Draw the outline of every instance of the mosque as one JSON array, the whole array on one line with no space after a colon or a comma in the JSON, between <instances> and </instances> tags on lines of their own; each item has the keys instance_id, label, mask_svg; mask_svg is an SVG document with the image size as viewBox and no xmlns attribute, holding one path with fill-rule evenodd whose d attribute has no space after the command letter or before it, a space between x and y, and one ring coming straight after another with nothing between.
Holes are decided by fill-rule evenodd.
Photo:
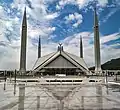
<instances>
[{"instance_id":1,"label":"mosque","mask_svg":"<svg viewBox=\"0 0 120 110\"><path fill-rule=\"evenodd\" d=\"M44 56L41 56L41 39L39 36L38 53L38 58L33 67L31 74L44 75L66 75L86 75L90 74L90 72L87 66L87 65L84 60L83 55L82 37L80 37L80 56L77 56L73 54L66 52L63 47L62 44L59 44L58 47L55 52L49 54ZM21 74L25 74L26 72L26 56L27 32L27 22L26 13L26 9L25 7L23 18L22 25L21 40L21 44L20 61L20 68L19 70ZM98 19L96 10L95 8L94 15L94 43L95 61L95 72L98 73L103 70L101 70L100 52L100 47L99 34L99 30Z\"/></svg>"}]
</instances>

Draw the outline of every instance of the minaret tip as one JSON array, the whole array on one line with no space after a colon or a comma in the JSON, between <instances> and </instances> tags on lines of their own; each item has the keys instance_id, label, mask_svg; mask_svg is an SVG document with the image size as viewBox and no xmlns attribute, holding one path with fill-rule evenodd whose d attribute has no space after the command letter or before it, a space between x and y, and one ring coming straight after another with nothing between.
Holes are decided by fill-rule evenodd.
<instances>
[{"instance_id":1,"label":"minaret tip","mask_svg":"<svg viewBox=\"0 0 120 110\"><path fill-rule=\"evenodd\" d=\"M42 57L41 56L41 36L39 35L38 48L38 58Z\"/></svg>"},{"instance_id":2,"label":"minaret tip","mask_svg":"<svg viewBox=\"0 0 120 110\"><path fill-rule=\"evenodd\" d=\"M26 12L26 4L24 7L24 12Z\"/></svg>"},{"instance_id":3,"label":"minaret tip","mask_svg":"<svg viewBox=\"0 0 120 110\"><path fill-rule=\"evenodd\" d=\"M82 36L80 34L80 42L82 40Z\"/></svg>"},{"instance_id":4,"label":"minaret tip","mask_svg":"<svg viewBox=\"0 0 120 110\"><path fill-rule=\"evenodd\" d=\"M83 47L82 40L82 36L80 34L80 58L83 58Z\"/></svg>"},{"instance_id":5,"label":"minaret tip","mask_svg":"<svg viewBox=\"0 0 120 110\"><path fill-rule=\"evenodd\" d=\"M96 7L94 7L94 27L98 26L98 19Z\"/></svg>"},{"instance_id":6,"label":"minaret tip","mask_svg":"<svg viewBox=\"0 0 120 110\"><path fill-rule=\"evenodd\" d=\"M41 36L39 34L39 40L41 40Z\"/></svg>"},{"instance_id":7,"label":"minaret tip","mask_svg":"<svg viewBox=\"0 0 120 110\"><path fill-rule=\"evenodd\" d=\"M23 19L23 23L21 23L25 26L27 26L27 22L26 13L26 5L24 9Z\"/></svg>"},{"instance_id":8,"label":"minaret tip","mask_svg":"<svg viewBox=\"0 0 120 110\"><path fill-rule=\"evenodd\" d=\"M95 4L94 11L96 11L96 6Z\"/></svg>"},{"instance_id":9,"label":"minaret tip","mask_svg":"<svg viewBox=\"0 0 120 110\"><path fill-rule=\"evenodd\" d=\"M24 8L24 16L26 16L26 5Z\"/></svg>"}]
</instances>

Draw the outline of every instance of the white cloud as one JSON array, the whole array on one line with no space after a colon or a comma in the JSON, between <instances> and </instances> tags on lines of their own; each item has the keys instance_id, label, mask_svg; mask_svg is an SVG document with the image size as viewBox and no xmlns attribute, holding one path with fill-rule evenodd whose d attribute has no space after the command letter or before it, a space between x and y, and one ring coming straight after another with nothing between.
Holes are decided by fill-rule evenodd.
<instances>
[{"instance_id":1,"label":"white cloud","mask_svg":"<svg viewBox=\"0 0 120 110\"><path fill-rule=\"evenodd\" d=\"M102 46L103 48L101 50L101 59L102 63L107 62L105 61L110 61L108 60L115 58L113 59L118 58L119 58L120 53L119 49L114 48L114 45L110 45L112 46Z\"/></svg>"},{"instance_id":2,"label":"white cloud","mask_svg":"<svg viewBox=\"0 0 120 110\"><path fill-rule=\"evenodd\" d=\"M14 49L8 46L9 47L5 47L3 48L5 52L3 55L5 55L1 57L0 60L1 61L0 65L0 69L4 69L3 70L5 69L10 70L12 69L13 70L19 67L19 62L18 64L19 57L19 53L18 49Z\"/></svg>"},{"instance_id":3,"label":"white cloud","mask_svg":"<svg viewBox=\"0 0 120 110\"><path fill-rule=\"evenodd\" d=\"M94 64L94 46L91 44L89 44L89 40L91 40L93 38L92 33L88 32L81 32L81 33L70 36L61 41L63 44L65 52L66 51L79 56L79 42L80 34L83 38L83 42L84 54L84 58L88 66L93 66ZM8 46L10 47L1 47L0 45L0 50L4 50L5 53L4 54L0 59L2 63L0 63L0 69L13 69L18 68L19 70L19 64L20 46L20 40L16 40L18 41L14 41ZM119 56L120 52L117 48L116 50L114 47L115 46L118 44L110 46L101 45L101 59L102 63L106 61L111 59L112 58L117 58ZM37 47L33 46L30 39L28 37L27 52L27 69L31 69L35 62L37 58ZM53 41L48 41L50 42L43 43L42 46L42 56L55 51L57 50L58 43L54 43ZM105 41L100 43L104 43L110 41L110 39L113 40L114 36L115 38L117 34L116 33L114 34L100 38ZM51 28L47 30L54 30L54 28ZM16 49L12 47L17 47Z\"/></svg>"},{"instance_id":4,"label":"white cloud","mask_svg":"<svg viewBox=\"0 0 120 110\"><path fill-rule=\"evenodd\" d=\"M88 2L95 2L95 0L76 0L77 4L79 4L79 5L81 8L86 5L90 3ZM98 5L102 6L106 6L106 5L108 2L108 0L97 0L99 4Z\"/></svg>"},{"instance_id":5,"label":"white cloud","mask_svg":"<svg viewBox=\"0 0 120 110\"><path fill-rule=\"evenodd\" d=\"M13 3L11 4L11 8L17 8L19 10L23 9L25 6L25 0L13 0Z\"/></svg>"},{"instance_id":6,"label":"white cloud","mask_svg":"<svg viewBox=\"0 0 120 110\"><path fill-rule=\"evenodd\" d=\"M76 19L82 19L82 15L78 13L74 13Z\"/></svg>"},{"instance_id":7,"label":"white cloud","mask_svg":"<svg viewBox=\"0 0 120 110\"><path fill-rule=\"evenodd\" d=\"M98 1L101 7L102 6L106 6L107 3L108 5L108 0L98 0Z\"/></svg>"},{"instance_id":8,"label":"white cloud","mask_svg":"<svg viewBox=\"0 0 120 110\"><path fill-rule=\"evenodd\" d=\"M0 14L1 14L0 18L3 18L4 16L4 10L2 6L0 6Z\"/></svg>"},{"instance_id":9,"label":"white cloud","mask_svg":"<svg viewBox=\"0 0 120 110\"><path fill-rule=\"evenodd\" d=\"M72 21L76 20L76 22L72 25L75 27L76 27L82 23L83 19L82 15L80 14L75 12L74 14L69 14L69 15L65 17L66 23L70 23Z\"/></svg>"},{"instance_id":10,"label":"white cloud","mask_svg":"<svg viewBox=\"0 0 120 110\"><path fill-rule=\"evenodd\" d=\"M75 24L72 25L77 28L82 22L82 20L78 20Z\"/></svg>"},{"instance_id":11,"label":"white cloud","mask_svg":"<svg viewBox=\"0 0 120 110\"><path fill-rule=\"evenodd\" d=\"M56 5L56 9L59 10L60 10L61 7L58 5Z\"/></svg>"},{"instance_id":12,"label":"white cloud","mask_svg":"<svg viewBox=\"0 0 120 110\"><path fill-rule=\"evenodd\" d=\"M63 7L67 4L76 4L76 1L74 0L59 0L59 2L56 6L56 9L59 10L63 8L65 8Z\"/></svg>"},{"instance_id":13,"label":"white cloud","mask_svg":"<svg viewBox=\"0 0 120 110\"><path fill-rule=\"evenodd\" d=\"M46 15L45 18L45 19L50 20L55 18L58 17L58 13L54 12L56 13Z\"/></svg>"},{"instance_id":14,"label":"white cloud","mask_svg":"<svg viewBox=\"0 0 120 110\"><path fill-rule=\"evenodd\" d=\"M76 0L76 3L80 6L78 7L83 8L87 3L88 5L89 0Z\"/></svg>"},{"instance_id":15,"label":"white cloud","mask_svg":"<svg viewBox=\"0 0 120 110\"><path fill-rule=\"evenodd\" d=\"M94 59L94 46L93 44L89 44L89 42L93 37L93 33L87 32L82 32L78 34L73 35L75 36L70 36L66 38L62 41L60 42L63 42L64 48L64 50L71 53L79 56L79 42L80 34L83 38L83 44L84 54L84 58L86 62L89 67L94 65L95 64L94 61L95 57ZM103 63L113 58L118 58L120 53L119 49L116 49L115 47L120 45L120 44L114 44L109 46L105 45L103 45L103 43L114 40L117 38L118 38L118 34L116 33L111 35L105 36L104 35L101 39L104 41L101 41L101 62Z\"/></svg>"},{"instance_id":16,"label":"white cloud","mask_svg":"<svg viewBox=\"0 0 120 110\"><path fill-rule=\"evenodd\" d=\"M17 8L16 16L12 17L8 16L2 6L0 6L0 25L1 23L0 27L0 40L5 46L4 45L0 45L0 69L19 69L20 51L20 35L21 31L19 29L21 26L21 21L19 17L17 16L20 16L24 9L25 4L25 0L14 0L14 1L11 6L13 8ZM35 47L32 43L31 39L34 38L39 37L37 36L41 35L46 38L41 42L43 42L42 47L42 56L49 53L57 50L58 43L56 43L50 40L47 40L49 36L56 28L50 26L49 21L60 15L57 13L47 13L46 8L45 1L41 1L41 4L39 0L35 0L31 2L32 4L33 9L27 7L27 15L29 19L28 24L28 35L27 54L27 69L31 69L33 65L37 58L37 47ZM89 32L81 32L81 33L70 36L59 42L62 42L64 46L64 50L71 53L75 54L79 56L79 36L82 35L83 37L84 52L84 56L86 63L90 66L94 65L94 47L91 43L90 45L89 42L93 37L93 33ZM118 46L120 44L113 45L108 47L108 46L103 45L103 43L119 38L118 33L117 33L110 35L101 37L101 57L102 63L112 58L116 58L120 55L120 51L119 51L113 47ZM83 19L82 15L78 13L74 13L64 18L68 23L72 20L76 20L76 22L72 26L76 27L82 23ZM77 0L77 2L74 2L76 0L60 0L59 4L56 7L58 10L66 4L68 3L72 3L76 4L77 3L81 6L84 6L89 0ZM11 37L12 41L10 43L4 34L6 32L6 28L8 28L12 33ZM99 0L99 4L103 6L107 4L107 0L105 1L101 1ZM34 21L34 20L38 20L41 23L38 27L37 23L39 23ZM18 38L16 39L13 38Z\"/></svg>"},{"instance_id":17,"label":"white cloud","mask_svg":"<svg viewBox=\"0 0 120 110\"><path fill-rule=\"evenodd\" d=\"M101 39L101 43L105 43L110 41L115 40L119 38L120 38L120 37L119 33L115 33L113 34L102 37L101 37L100 41Z\"/></svg>"},{"instance_id":18,"label":"white cloud","mask_svg":"<svg viewBox=\"0 0 120 110\"><path fill-rule=\"evenodd\" d=\"M0 8L0 29L0 44L1 42L0 49L0 69L12 69L12 70L16 68L19 69L20 51L20 44L21 28L22 20L17 16L21 16L22 17L24 9L25 4L25 0L14 0L14 1L11 5L12 9L17 8L16 13L13 17L13 15L7 15L9 7L8 9L7 7L7 13L1 5ZM40 36L38 35L42 35L43 38L47 36L46 40L50 34L51 33L54 31L55 31L55 27L52 27L49 25L49 20L51 20L58 16L58 14L56 13L47 13L46 11L46 7L44 3L40 3L40 1L38 0L33 0L32 4L34 9L33 10L28 7L27 8L27 15L29 19L28 22L28 34L27 55L27 65L28 70L32 66L30 62L32 62L32 65L35 60L36 60L35 56L37 55L37 50L32 43L31 38L34 38ZM34 22L38 20L43 23L41 24L43 25L35 25L39 22ZM13 39L11 41L10 40L9 42L7 37L9 33L9 39ZM36 5L37 6L33 5L33 1L36 4ZM8 33L6 30L7 28L9 31ZM34 23L35 27L33 25ZM48 23L46 23L47 21ZM46 53L45 51L44 53ZM10 13L10 10L9 11Z\"/></svg>"},{"instance_id":19,"label":"white cloud","mask_svg":"<svg viewBox=\"0 0 120 110\"><path fill-rule=\"evenodd\" d=\"M75 18L75 16L73 14L69 14L69 16L67 16L64 18L68 21L74 20Z\"/></svg>"},{"instance_id":20,"label":"white cloud","mask_svg":"<svg viewBox=\"0 0 120 110\"><path fill-rule=\"evenodd\" d=\"M62 41L60 42L63 42L64 48L64 50L71 53L79 56L79 46L80 36L82 36L83 40L83 44L84 54L84 58L88 66L90 66L94 65L94 59L93 54L94 56L94 50L93 45L89 44L89 40L91 39L90 33L91 34L90 32L81 32L81 33L73 35L74 36L70 36L66 38Z\"/></svg>"},{"instance_id":21,"label":"white cloud","mask_svg":"<svg viewBox=\"0 0 120 110\"><path fill-rule=\"evenodd\" d=\"M56 5L56 9L58 9L58 10L62 8L67 4L74 4L79 6L79 8L84 8L82 7L86 6L91 2L95 2L95 0L61 0L58 2L60 3ZM98 5L104 7L108 4L108 0L97 0L98 2L97 6Z\"/></svg>"},{"instance_id":22,"label":"white cloud","mask_svg":"<svg viewBox=\"0 0 120 110\"><path fill-rule=\"evenodd\" d=\"M47 10L46 3L49 1L45 0L30 0L30 4L28 4L27 4L26 0L14 0L12 4L11 3L11 8L16 8L18 11L23 12L24 10L25 5L27 8L27 14L31 16L33 18L39 21L41 21L45 22L47 20L51 20L58 16L58 13L48 13ZM19 15L21 13L18 12L17 14ZM27 6L29 5L29 7ZM31 4L31 8L30 6Z\"/></svg>"},{"instance_id":23,"label":"white cloud","mask_svg":"<svg viewBox=\"0 0 120 110\"><path fill-rule=\"evenodd\" d=\"M38 37L39 35L43 37L48 37L46 38L50 37L47 35L50 35L54 30L55 32L55 27L35 27L35 28L31 26L28 28L28 36L30 36L32 38Z\"/></svg>"},{"instance_id":24,"label":"white cloud","mask_svg":"<svg viewBox=\"0 0 120 110\"><path fill-rule=\"evenodd\" d=\"M114 14L118 11L118 8L114 8L114 9L111 10L113 11L109 11L111 12L107 14L104 18L102 22L104 23L105 22Z\"/></svg>"}]
</instances>

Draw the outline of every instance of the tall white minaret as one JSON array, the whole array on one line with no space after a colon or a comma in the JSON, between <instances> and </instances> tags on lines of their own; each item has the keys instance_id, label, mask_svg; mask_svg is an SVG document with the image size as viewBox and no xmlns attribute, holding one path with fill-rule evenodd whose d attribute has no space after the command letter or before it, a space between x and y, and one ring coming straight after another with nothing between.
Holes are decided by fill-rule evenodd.
<instances>
[{"instance_id":1,"label":"tall white minaret","mask_svg":"<svg viewBox=\"0 0 120 110\"><path fill-rule=\"evenodd\" d=\"M41 56L41 37L39 35L38 47L38 58L42 57Z\"/></svg>"},{"instance_id":2,"label":"tall white minaret","mask_svg":"<svg viewBox=\"0 0 120 110\"><path fill-rule=\"evenodd\" d=\"M26 11L26 6L25 8L23 17L22 26L21 39L21 47L20 60L20 73L23 74L26 72L26 53L27 39L27 24Z\"/></svg>"},{"instance_id":3,"label":"tall white minaret","mask_svg":"<svg viewBox=\"0 0 120 110\"><path fill-rule=\"evenodd\" d=\"M82 36L80 36L80 58L83 58L83 45L82 40Z\"/></svg>"},{"instance_id":4,"label":"tall white minaret","mask_svg":"<svg viewBox=\"0 0 120 110\"><path fill-rule=\"evenodd\" d=\"M96 9L95 7L94 14L94 45L95 59L95 73L97 73L101 72L101 64L100 51L100 43L99 32L99 28L98 19L96 11Z\"/></svg>"}]
</instances>

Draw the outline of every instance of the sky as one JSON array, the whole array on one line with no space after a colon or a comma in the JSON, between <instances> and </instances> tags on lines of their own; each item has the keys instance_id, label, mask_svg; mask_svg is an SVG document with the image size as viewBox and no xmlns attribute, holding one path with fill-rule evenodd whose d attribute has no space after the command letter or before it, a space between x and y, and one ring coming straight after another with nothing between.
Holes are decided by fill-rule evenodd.
<instances>
[{"instance_id":1,"label":"sky","mask_svg":"<svg viewBox=\"0 0 120 110\"><path fill-rule=\"evenodd\" d=\"M97 13L99 21L100 49L101 47L101 62L102 64L107 61L120 57L120 0L0 0L0 70L10 70L19 69L20 53L21 31L21 27L23 16L24 9L26 6L27 16L27 25L28 23L27 32L27 70L31 70L37 59L37 53L38 39L41 35L42 49L42 56L52 52L55 52L59 43L62 43L64 50L75 55L79 56L79 39L82 35L83 41L84 59L89 68L95 64L94 57L94 32L93 28L94 24L94 7L98 8L97 9Z\"/></svg>"}]
</instances>

